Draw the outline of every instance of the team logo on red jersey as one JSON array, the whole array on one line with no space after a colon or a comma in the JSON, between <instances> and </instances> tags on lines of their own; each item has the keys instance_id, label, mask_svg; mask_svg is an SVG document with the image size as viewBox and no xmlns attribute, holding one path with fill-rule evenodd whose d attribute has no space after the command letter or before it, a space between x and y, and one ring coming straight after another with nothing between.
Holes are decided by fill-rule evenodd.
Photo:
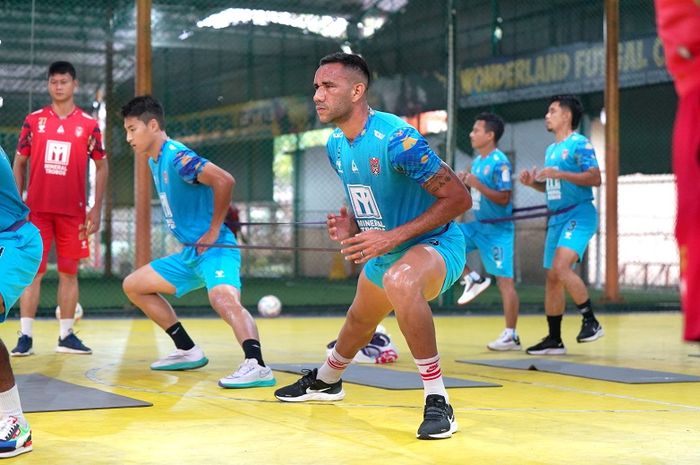
<instances>
[{"instance_id":1,"label":"team logo on red jersey","mask_svg":"<svg viewBox=\"0 0 700 465\"><path fill-rule=\"evenodd\" d=\"M79 126L78 125L75 129L75 136L78 138L82 137L82 136L84 132L83 127Z\"/></svg>"},{"instance_id":2,"label":"team logo on red jersey","mask_svg":"<svg viewBox=\"0 0 700 465\"><path fill-rule=\"evenodd\" d=\"M375 175L379 175L380 173L380 165L379 160L377 157L373 157L369 159L370 163L370 169L372 174Z\"/></svg>"},{"instance_id":3,"label":"team logo on red jersey","mask_svg":"<svg viewBox=\"0 0 700 465\"><path fill-rule=\"evenodd\" d=\"M47 118L45 117L40 117L38 120L38 132L41 133L45 133L46 128L46 124Z\"/></svg>"}]
</instances>

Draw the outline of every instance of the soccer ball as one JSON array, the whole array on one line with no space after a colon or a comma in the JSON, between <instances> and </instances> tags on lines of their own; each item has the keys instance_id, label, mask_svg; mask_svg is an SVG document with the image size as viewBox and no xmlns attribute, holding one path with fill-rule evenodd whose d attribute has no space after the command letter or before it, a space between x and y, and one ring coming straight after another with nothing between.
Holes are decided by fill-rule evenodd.
<instances>
[{"instance_id":1,"label":"soccer ball","mask_svg":"<svg viewBox=\"0 0 700 465\"><path fill-rule=\"evenodd\" d=\"M76 323L83 317L84 311L80 303L77 303L75 311L75 314L74 318ZM60 306L56 306L55 313L56 318L60 320Z\"/></svg>"},{"instance_id":2,"label":"soccer ball","mask_svg":"<svg viewBox=\"0 0 700 465\"><path fill-rule=\"evenodd\" d=\"M260 299L257 305L258 312L262 317L271 318L276 317L280 314L282 305L281 301L277 297L273 295L266 295Z\"/></svg>"}]
</instances>

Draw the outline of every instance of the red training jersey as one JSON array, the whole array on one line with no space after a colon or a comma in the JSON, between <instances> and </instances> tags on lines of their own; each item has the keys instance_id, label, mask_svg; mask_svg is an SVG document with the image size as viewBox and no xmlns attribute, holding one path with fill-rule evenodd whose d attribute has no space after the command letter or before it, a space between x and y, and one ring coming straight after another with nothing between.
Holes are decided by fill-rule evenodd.
<instances>
[{"instance_id":1,"label":"red training jersey","mask_svg":"<svg viewBox=\"0 0 700 465\"><path fill-rule=\"evenodd\" d=\"M658 33L663 42L667 68L674 79L676 90L679 96L686 95L695 89L700 88L700 0L655 0Z\"/></svg>"},{"instance_id":2,"label":"red training jersey","mask_svg":"<svg viewBox=\"0 0 700 465\"><path fill-rule=\"evenodd\" d=\"M65 118L61 119L53 110L50 105L27 115L22 127L17 148L17 154L29 157L29 178L26 203L32 211L62 214L76 216L84 216L86 211L86 177L89 157L98 161L105 157L101 133L97 121L78 107Z\"/></svg>"}]
</instances>

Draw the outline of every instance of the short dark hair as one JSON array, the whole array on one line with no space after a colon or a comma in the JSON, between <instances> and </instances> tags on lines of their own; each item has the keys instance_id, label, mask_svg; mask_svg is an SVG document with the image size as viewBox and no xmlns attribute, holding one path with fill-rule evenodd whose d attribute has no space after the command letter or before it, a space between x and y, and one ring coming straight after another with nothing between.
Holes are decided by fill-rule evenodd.
<instances>
[{"instance_id":1,"label":"short dark hair","mask_svg":"<svg viewBox=\"0 0 700 465\"><path fill-rule=\"evenodd\" d=\"M76 77L76 71L74 66L70 62L64 61L58 61L51 63L48 69L47 77L50 78L55 74L70 74L73 79L77 78Z\"/></svg>"},{"instance_id":2,"label":"short dark hair","mask_svg":"<svg viewBox=\"0 0 700 465\"><path fill-rule=\"evenodd\" d=\"M482 112L475 117L475 121L483 121L487 132L494 132L494 140L497 144L504 132L504 123L501 117L495 114L488 112Z\"/></svg>"},{"instance_id":3,"label":"short dark hair","mask_svg":"<svg viewBox=\"0 0 700 465\"><path fill-rule=\"evenodd\" d=\"M571 129L574 130L578 128L583 112L583 105L577 96L570 94L565 94L561 95L556 95L550 98L549 105L557 101L560 107L568 109L571 113L572 117L571 124Z\"/></svg>"},{"instance_id":4,"label":"short dark hair","mask_svg":"<svg viewBox=\"0 0 700 465\"><path fill-rule=\"evenodd\" d=\"M365 60L361 56L354 54L349 54L341 52L337 52L325 56L319 61L319 66L335 63L339 63L346 67L359 71L367 80L367 87L368 89L371 81L370 70Z\"/></svg>"},{"instance_id":5,"label":"short dark hair","mask_svg":"<svg viewBox=\"0 0 700 465\"><path fill-rule=\"evenodd\" d=\"M146 125L151 119L155 119L158 123L160 128L163 130L165 129L165 115L163 107L159 101L150 95L146 95L142 96L139 96L132 99L121 108L122 118L132 117L136 117Z\"/></svg>"}]
</instances>

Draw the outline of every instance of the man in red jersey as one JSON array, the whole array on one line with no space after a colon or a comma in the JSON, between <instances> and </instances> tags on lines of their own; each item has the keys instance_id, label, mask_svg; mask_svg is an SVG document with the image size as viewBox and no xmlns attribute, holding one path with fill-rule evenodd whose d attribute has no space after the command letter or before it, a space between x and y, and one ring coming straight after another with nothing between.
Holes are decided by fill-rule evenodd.
<instances>
[{"instance_id":1,"label":"man in red jersey","mask_svg":"<svg viewBox=\"0 0 700 465\"><path fill-rule=\"evenodd\" d=\"M673 137L673 167L677 183L677 204L676 233L681 263L681 304L685 315L684 340L700 342L700 234L700 182L700 132L699 128L700 114L700 0L655 0L658 32L664 46L667 68L674 78L675 86L679 99Z\"/></svg>"},{"instance_id":2,"label":"man in red jersey","mask_svg":"<svg viewBox=\"0 0 700 465\"><path fill-rule=\"evenodd\" d=\"M33 323L39 302L41 282L47 267L47 259L51 244L55 239L59 282L57 300L60 310L60 332L56 352L87 354L92 352L73 333L74 316L79 294L77 276L79 260L89 256L88 237L99 229L102 203L108 168L98 122L75 105L73 96L78 84L74 65L64 61L51 63L48 72L48 89L52 104L28 115L22 127L13 168L15 179L20 193L27 187L26 202L30 209L30 221L40 229L44 247L43 257L36 277L20 298L21 333L17 346L10 352L14 356L24 356L32 354ZM86 176L90 157L96 163L95 205L88 210L86 195ZM29 181L27 186L26 179L27 165L29 165Z\"/></svg>"}]
</instances>

